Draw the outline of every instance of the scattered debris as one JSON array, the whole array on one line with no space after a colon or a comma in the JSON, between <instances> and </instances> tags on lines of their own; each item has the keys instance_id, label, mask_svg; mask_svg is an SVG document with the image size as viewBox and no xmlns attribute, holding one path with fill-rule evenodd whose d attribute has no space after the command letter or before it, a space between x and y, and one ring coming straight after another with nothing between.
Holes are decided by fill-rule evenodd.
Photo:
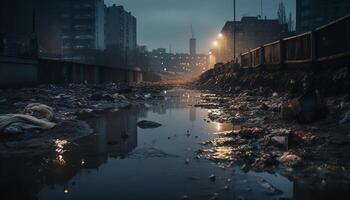
<instances>
[{"instance_id":1,"label":"scattered debris","mask_svg":"<svg viewBox=\"0 0 350 200\"><path fill-rule=\"evenodd\" d=\"M143 129L146 129L157 128L161 126L163 126L159 123L145 120L143 120L139 122L138 121L137 126L138 126Z\"/></svg>"},{"instance_id":2,"label":"scattered debris","mask_svg":"<svg viewBox=\"0 0 350 200\"><path fill-rule=\"evenodd\" d=\"M285 152L280 158L279 160L285 164L292 167L295 167L300 165L302 161L302 160L303 159L298 156L294 154L288 153L290 152Z\"/></svg>"},{"instance_id":3,"label":"scattered debris","mask_svg":"<svg viewBox=\"0 0 350 200\"><path fill-rule=\"evenodd\" d=\"M215 182L216 180L216 176L214 174L210 174L212 175L209 175L208 179L212 182Z\"/></svg>"},{"instance_id":4,"label":"scattered debris","mask_svg":"<svg viewBox=\"0 0 350 200\"><path fill-rule=\"evenodd\" d=\"M346 113L345 113L342 119L342 120L339 121L339 124L345 124L350 123L350 111Z\"/></svg>"}]
</instances>

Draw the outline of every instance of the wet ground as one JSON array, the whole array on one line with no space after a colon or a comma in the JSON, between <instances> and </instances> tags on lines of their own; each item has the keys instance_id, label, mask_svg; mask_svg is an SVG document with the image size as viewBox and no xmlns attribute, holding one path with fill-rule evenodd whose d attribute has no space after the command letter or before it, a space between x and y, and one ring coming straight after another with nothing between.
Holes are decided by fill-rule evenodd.
<instances>
[{"instance_id":1,"label":"wet ground","mask_svg":"<svg viewBox=\"0 0 350 200\"><path fill-rule=\"evenodd\" d=\"M228 162L218 163L198 156L198 150L203 148L202 143L213 140L221 135L213 133L231 130L235 128L231 124L219 123L208 120L208 115L212 110L193 106L198 100L200 93L186 90L172 90L166 92L166 97L164 101L151 101L144 106L130 108L88 119L86 120L94 130L95 134L71 143L64 140L57 140L52 151L48 154L31 157L15 157L2 159L0 165L0 190L4 199L120 199L124 200L155 199L281 199L320 199L334 196L347 189L347 183L337 182L333 184L322 182L314 182L310 179L300 179L292 181L276 172L271 173L263 172L243 172L240 166L232 165ZM148 120L161 123L161 127L154 129L142 129L137 127L136 123L142 120ZM217 156L225 156L227 153L224 148Z\"/></svg>"}]
</instances>

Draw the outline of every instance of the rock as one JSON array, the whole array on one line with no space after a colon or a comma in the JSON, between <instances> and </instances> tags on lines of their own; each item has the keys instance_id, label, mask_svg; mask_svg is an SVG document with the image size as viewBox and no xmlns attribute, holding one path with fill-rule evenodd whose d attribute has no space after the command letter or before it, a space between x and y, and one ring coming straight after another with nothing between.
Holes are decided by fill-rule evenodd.
<instances>
[{"instance_id":1,"label":"rock","mask_svg":"<svg viewBox=\"0 0 350 200\"><path fill-rule=\"evenodd\" d=\"M345 124L350 123L350 111L346 113L345 113L342 119L342 120L339 121L340 126L341 125Z\"/></svg>"},{"instance_id":2,"label":"rock","mask_svg":"<svg viewBox=\"0 0 350 200\"><path fill-rule=\"evenodd\" d=\"M161 126L163 126L159 123L145 120L143 120L139 122L138 121L137 126L141 127L139 128L148 129L153 128L157 128Z\"/></svg>"},{"instance_id":3,"label":"rock","mask_svg":"<svg viewBox=\"0 0 350 200\"><path fill-rule=\"evenodd\" d=\"M214 174L210 174L212 175L209 175L208 179L212 182L215 182L216 180L216 176Z\"/></svg>"}]
</instances>

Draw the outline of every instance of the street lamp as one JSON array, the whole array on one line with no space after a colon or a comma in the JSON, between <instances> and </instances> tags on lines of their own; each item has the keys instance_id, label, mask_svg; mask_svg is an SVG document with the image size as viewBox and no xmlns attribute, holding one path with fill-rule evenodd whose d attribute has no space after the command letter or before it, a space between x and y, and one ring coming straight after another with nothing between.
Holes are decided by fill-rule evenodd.
<instances>
[{"instance_id":1,"label":"street lamp","mask_svg":"<svg viewBox=\"0 0 350 200\"><path fill-rule=\"evenodd\" d=\"M214 41L213 44L214 47L218 47L219 43L218 45L218 41Z\"/></svg>"},{"instance_id":2,"label":"street lamp","mask_svg":"<svg viewBox=\"0 0 350 200\"><path fill-rule=\"evenodd\" d=\"M218 38L223 38L223 34L221 33L219 33L218 36Z\"/></svg>"}]
</instances>

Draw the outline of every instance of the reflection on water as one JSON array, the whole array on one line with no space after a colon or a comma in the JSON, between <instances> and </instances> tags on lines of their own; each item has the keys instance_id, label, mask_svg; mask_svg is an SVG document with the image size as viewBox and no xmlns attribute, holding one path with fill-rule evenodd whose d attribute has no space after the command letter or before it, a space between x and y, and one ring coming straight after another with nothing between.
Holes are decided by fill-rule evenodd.
<instances>
[{"instance_id":1,"label":"reflection on water","mask_svg":"<svg viewBox=\"0 0 350 200\"><path fill-rule=\"evenodd\" d=\"M230 142L220 138L220 134L208 134L216 132L221 132L236 129L229 124L215 123L208 121L208 110L191 106L195 103L199 94L184 90L166 91L166 100L158 102L149 102L145 108L134 108L104 115L87 121L95 129L95 134L83 139L76 143L60 140L55 141L52 153L32 158L13 158L0 161L0 189L3 199L120 199L124 200L157 199L179 199L186 194L191 199L209 199L218 195L219 199L238 199L242 197L249 199L275 199L280 197L281 193L271 194L271 189L281 191L282 196L301 200L308 199L330 197L345 190L349 184L343 182L339 185L327 180L331 185L315 187L313 181L303 180L292 182L278 174L256 173L244 173L237 167L224 163L225 169L222 169L208 160L195 158L196 151L201 148L200 143L210 140L223 143ZM158 122L163 125L156 129L139 129L136 125L137 121L145 119ZM230 160L234 148L218 148L214 155L223 160ZM210 174L216 174L216 181L212 182L207 179ZM312 195L318 192L323 195Z\"/></svg>"}]
</instances>

